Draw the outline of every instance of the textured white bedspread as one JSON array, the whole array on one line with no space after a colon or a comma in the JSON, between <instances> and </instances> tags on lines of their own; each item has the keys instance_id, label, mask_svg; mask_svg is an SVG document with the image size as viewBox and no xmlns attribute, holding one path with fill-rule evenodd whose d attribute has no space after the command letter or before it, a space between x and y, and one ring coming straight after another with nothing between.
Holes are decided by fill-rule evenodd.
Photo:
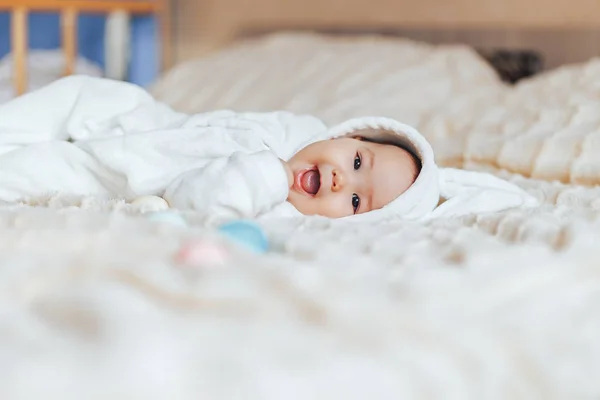
<instances>
[{"instance_id":1,"label":"textured white bedspread","mask_svg":"<svg viewBox=\"0 0 600 400\"><path fill-rule=\"evenodd\" d=\"M192 214L186 214L190 229L148 222L132 206L113 200L60 198L40 199L35 203L0 211L0 399L461 399L592 399L600 397L600 189L575 185L600 181L600 61L543 75L513 89L503 86L474 54L465 48L434 48L409 42L339 42L310 37L286 36L226 51L211 58L181 66L159 83L154 93L182 110L199 111L220 108L265 110L279 108L314 113L331 122L360 114L383 114L418 125L431 140L442 163L492 171L519 184L545 202L542 208L418 224L394 221L376 226L332 222L319 218L273 222L265 227L273 242L273 252L261 257L232 249L232 261L222 268L194 269L177 265L172 256L186 239L210 234ZM528 178L558 179L561 183ZM500 168L527 176L512 175Z\"/></svg>"}]
</instances>

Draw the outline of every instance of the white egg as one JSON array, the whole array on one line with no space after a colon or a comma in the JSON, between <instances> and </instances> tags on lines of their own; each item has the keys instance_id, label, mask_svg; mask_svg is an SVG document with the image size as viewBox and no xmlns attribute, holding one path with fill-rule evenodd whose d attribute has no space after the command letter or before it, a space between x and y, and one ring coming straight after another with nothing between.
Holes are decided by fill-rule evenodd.
<instances>
[{"instance_id":1,"label":"white egg","mask_svg":"<svg viewBox=\"0 0 600 400\"><path fill-rule=\"evenodd\" d=\"M156 196L141 196L132 201L131 204L137 207L140 213L156 212L163 211L169 209L167 201L160 197Z\"/></svg>"}]
</instances>

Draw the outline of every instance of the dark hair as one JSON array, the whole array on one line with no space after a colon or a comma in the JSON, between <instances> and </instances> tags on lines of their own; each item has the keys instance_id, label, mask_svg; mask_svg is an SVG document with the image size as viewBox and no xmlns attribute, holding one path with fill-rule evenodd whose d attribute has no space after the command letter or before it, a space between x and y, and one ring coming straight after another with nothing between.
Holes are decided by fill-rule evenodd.
<instances>
[{"instance_id":1,"label":"dark hair","mask_svg":"<svg viewBox=\"0 0 600 400\"><path fill-rule=\"evenodd\" d=\"M406 148L403 146L397 146L403 149L409 153L411 157L411 159L415 168L415 173L413 179L413 183L415 182L418 177L422 169L422 162L420 158L414 154L411 150Z\"/></svg>"},{"instance_id":2,"label":"dark hair","mask_svg":"<svg viewBox=\"0 0 600 400\"><path fill-rule=\"evenodd\" d=\"M411 156L411 160L415 168L415 173L413 177L413 184L418 177L422 169L422 163L419 157L410 149L405 146L400 145L395 143L385 142L374 140L362 136L358 138L365 142L374 143L393 146L398 147L404 150Z\"/></svg>"}]
</instances>

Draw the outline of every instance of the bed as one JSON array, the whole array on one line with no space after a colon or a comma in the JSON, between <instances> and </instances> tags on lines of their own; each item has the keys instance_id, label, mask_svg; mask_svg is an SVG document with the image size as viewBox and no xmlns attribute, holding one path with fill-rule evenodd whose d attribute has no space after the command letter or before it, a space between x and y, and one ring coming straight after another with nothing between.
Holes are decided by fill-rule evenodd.
<instances>
[{"instance_id":1,"label":"bed","mask_svg":"<svg viewBox=\"0 0 600 400\"><path fill-rule=\"evenodd\" d=\"M58 398L243 399L592 399L600 397L600 269L598 264L600 233L600 61L594 59L558 68L511 85L504 83L478 53L466 45L434 45L396 37L278 33L237 41L233 33L261 25L271 32L274 23L355 26L360 13L356 10L336 19L333 5L319 14L290 6L285 17L275 3L264 1L265 8L240 9L231 25L202 26L204 36L174 34L177 63L151 89L154 95L179 111L198 112L224 108L259 111L277 109L317 115L330 124L354 116L368 114L387 115L417 126L433 144L439 164L491 172L521 186L544 203L540 208L432 221L425 224L390 221L376 225L352 224L315 217L272 221L264 226L273 246L267 255L254 255L232 246L228 264L213 268L184 268L173 257L185 241L214 236L194 213L185 213L188 228L149 221L135 205L116 200L51 196L0 210L0 270L2 325L0 344L0 399ZM552 26L580 22L597 26L597 2L583 2L560 19L548 10L537 18L534 0L522 17L514 17L515 2L506 2L505 18L492 21L493 2L482 2L469 13L437 13L423 5L420 22L458 21L465 26L506 23ZM236 2L202 2L213 17ZM185 52L194 36L198 39L200 57ZM380 1L380 17L401 3ZM568 3L554 2L554 12ZM391 18L383 27L402 22ZM200 2L187 3L196 11Z\"/></svg>"}]
</instances>

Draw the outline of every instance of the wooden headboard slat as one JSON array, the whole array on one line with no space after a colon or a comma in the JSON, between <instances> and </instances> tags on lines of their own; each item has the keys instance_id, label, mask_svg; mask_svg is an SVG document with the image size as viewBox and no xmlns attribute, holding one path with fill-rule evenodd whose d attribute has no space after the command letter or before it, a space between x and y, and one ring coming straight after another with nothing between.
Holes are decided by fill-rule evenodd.
<instances>
[{"instance_id":1,"label":"wooden headboard slat","mask_svg":"<svg viewBox=\"0 0 600 400\"><path fill-rule=\"evenodd\" d=\"M78 11L72 8L68 8L61 11L62 45L65 58L65 75L74 74L77 54L77 21Z\"/></svg>"},{"instance_id":2,"label":"wooden headboard slat","mask_svg":"<svg viewBox=\"0 0 600 400\"><path fill-rule=\"evenodd\" d=\"M15 89L18 94L25 93L27 86L28 73L27 62L28 38L28 10L24 7L20 7L13 10L11 20L11 44L14 61L14 83Z\"/></svg>"}]
</instances>

